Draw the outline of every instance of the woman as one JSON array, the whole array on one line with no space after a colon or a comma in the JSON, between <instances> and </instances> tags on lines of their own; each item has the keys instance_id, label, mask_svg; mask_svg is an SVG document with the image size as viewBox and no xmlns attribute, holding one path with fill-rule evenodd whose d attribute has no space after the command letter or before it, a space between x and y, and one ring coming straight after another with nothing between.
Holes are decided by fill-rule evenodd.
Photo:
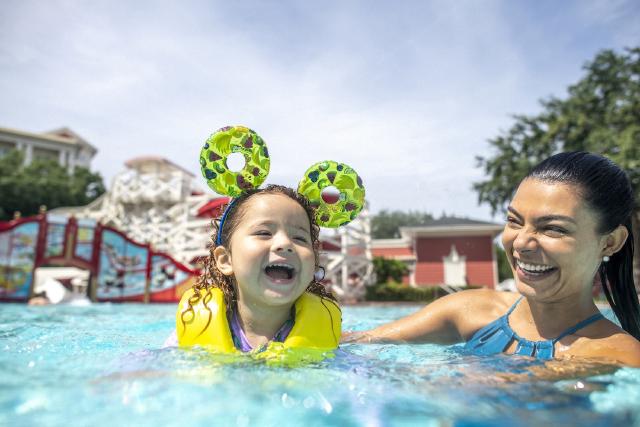
<instances>
[{"instance_id":1,"label":"woman","mask_svg":"<svg viewBox=\"0 0 640 427\"><path fill-rule=\"evenodd\" d=\"M346 335L350 342L401 341L451 343L466 341L465 349L474 354L491 354L502 353L532 356L543 360L573 356L608 359L625 365L640 367L640 315L633 277L633 239L631 222L634 200L632 188L624 172L612 162L601 156L584 152L572 152L552 156L535 167L520 184L508 209L508 215L502 239L514 275L518 293L477 290L462 291L439 299L415 314L366 332ZM620 322L622 329L601 315L592 298L592 289L597 272L609 302Z\"/></svg>"}]
</instances>

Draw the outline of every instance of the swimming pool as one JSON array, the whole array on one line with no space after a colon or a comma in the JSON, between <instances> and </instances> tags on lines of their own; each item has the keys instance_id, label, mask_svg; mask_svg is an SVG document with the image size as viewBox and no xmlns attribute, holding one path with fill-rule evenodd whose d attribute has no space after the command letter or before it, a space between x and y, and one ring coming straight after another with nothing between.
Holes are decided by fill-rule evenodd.
<instances>
[{"instance_id":1,"label":"swimming pool","mask_svg":"<svg viewBox=\"0 0 640 427\"><path fill-rule=\"evenodd\" d=\"M515 357L478 358L461 354L459 346L415 345L344 345L334 358L315 365L294 369L271 367L256 363L226 365L202 351L160 348L174 327L174 305L96 304L86 307L54 306L36 307L14 304L2 304L0 313L0 425L77 425L106 426L133 425L330 426L477 426L562 425L591 426L640 425L640 369L627 368L598 375L592 367L586 366L587 377L558 381L529 379L510 381L496 377L495 371L516 375L537 362ZM362 330L414 312L419 306L359 306L343 308L344 328Z\"/></svg>"}]
</instances>

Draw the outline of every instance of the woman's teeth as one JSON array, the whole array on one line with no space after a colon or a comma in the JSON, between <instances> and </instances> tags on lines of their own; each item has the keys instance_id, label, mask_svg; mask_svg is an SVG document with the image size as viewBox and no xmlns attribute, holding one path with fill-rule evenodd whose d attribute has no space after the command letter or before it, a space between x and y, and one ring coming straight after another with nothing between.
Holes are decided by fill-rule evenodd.
<instances>
[{"instance_id":1,"label":"woman's teeth","mask_svg":"<svg viewBox=\"0 0 640 427\"><path fill-rule=\"evenodd\" d=\"M520 260L516 260L517 266L522 270L528 273L535 274L540 274L545 273L555 268L555 267L548 265L532 264L521 262Z\"/></svg>"}]
</instances>

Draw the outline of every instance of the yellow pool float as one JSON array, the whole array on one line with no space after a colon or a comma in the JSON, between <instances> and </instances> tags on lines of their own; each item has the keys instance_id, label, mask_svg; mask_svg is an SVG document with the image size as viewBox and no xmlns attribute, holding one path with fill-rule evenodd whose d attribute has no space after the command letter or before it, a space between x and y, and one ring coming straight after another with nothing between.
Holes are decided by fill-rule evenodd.
<instances>
[{"instance_id":1,"label":"yellow pool float","mask_svg":"<svg viewBox=\"0 0 640 427\"><path fill-rule=\"evenodd\" d=\"M330 356L330 352L338 347L341 331L341 312L336 302L305 291L295 302L295 324L284 342L271 342L264 348L248 353L254 358L269 361L283 362L288 365L306 361L317 361ZM189 301L194 295L193 289L188 290L182 297L176 313L176 327L179 347L199 346L219 353L232 354L243 354L234 344L227 316L227 309L222 291L213 287L189 308Z\"/></svg>"}]
</instances>

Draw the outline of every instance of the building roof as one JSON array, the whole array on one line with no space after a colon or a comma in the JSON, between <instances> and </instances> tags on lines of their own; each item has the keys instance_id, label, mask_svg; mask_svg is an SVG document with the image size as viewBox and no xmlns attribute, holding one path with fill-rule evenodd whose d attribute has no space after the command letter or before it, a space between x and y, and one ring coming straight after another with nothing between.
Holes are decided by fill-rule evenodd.
<instances>
[{"instance_id":1,"label":"building roof","mask_svg":"<svg viewBox=\"0 0 640 427\"><path fill-rule=\"evenodd\" d=\"M41 133L37 133L14 129L10 128L0 127L0 133L12 135L19 137L24 137L33 139L70 145L80 145L88 147L91 150L93 154L97 153L97 149L92 145L73 131L66 127L61 128L46 132Z\"/></svg>"},{"instance_id":2,"label":"building roof","mask_svg":"<svg viewBox=\"0 0 640 427\"><path fill-rule=\"evenodd\" d=\"M402 238L396 239L373 239L371 243L371 252L373 256L380 256L386 258L404 261L415 261L416 257L413 251L411 240Z\"/></svg>"},{"instance_id":3,"label":"building roof","mask_svg":"<svg viewBox=\"0 0 640 427\"><path fill-rule=\"evenodd\" d=\"M417 258L413 252L412 248L410 246L402 247L389 247L379 246L374 243L376 242L374 239L372 247L371 252L374 257L381 257L406 261L416 260Z\"/></svg>"},{"instance_id":4,"label":"building roof","mask_svg":"<svg viewBox=\"0 0 640 427\"><path fill-rule=\"evenodd\" d=\"M466 218L462 218L453 216L443 216L437 219L428 220L420 226L435 226L456 225L454 226L463 225L498 225L502 226L502 224L499 224L483 221Z\"/></svg>"},{"instance_id":5,"label":"building roof","mask_svg":"<svg viewBox=\"0 0 640 427\"><path fill-rule=\"evenodd\" d=\"M48 135L60 137L65 139L74 141L82 145L86 146L93 151L94 154L97 153L97 148L95 147L86 140L76 133L67 127L62 127L50 131L44 132L43 135Z\"/></svg>"},{"instance_id":6,"label":"building roof","mask_svg":"<svg viewBox=\"0 0 640 427\"><path fill-rule=\"evenodd\" d=\"M406 227L400 227L400 233L403 239L412 239L415 237L433 237L456 236L474 236L485 235L496 236L503 230L504 226L503 224L494 223L466 218L462 218L451 216L443 216L443 217L425 222L423 225Z\"/></svg>"},{"instance_id":7,"label":"building roof","mask_svg":"<svg viewBox=\"0 0 640 427\"><path fill-rule=\"evenodd\" d=\"M192 177L196 176L192 172L180 166L161 156L140 156L128 160L124 163L126 167L140 171L147 171L151 170L155 171L162 170L178 170Z\"/></svg>"},{"instance_id":8,"label":"building roof","mask_svg":"<svg viewBox=\"0 0 640 427\"><path fill-rule=\"evenodd\" d=\"M390 239L373 239L371 244L372 248L411 248L411 239L395 238Z\"/></svg>"}]
</instances>

